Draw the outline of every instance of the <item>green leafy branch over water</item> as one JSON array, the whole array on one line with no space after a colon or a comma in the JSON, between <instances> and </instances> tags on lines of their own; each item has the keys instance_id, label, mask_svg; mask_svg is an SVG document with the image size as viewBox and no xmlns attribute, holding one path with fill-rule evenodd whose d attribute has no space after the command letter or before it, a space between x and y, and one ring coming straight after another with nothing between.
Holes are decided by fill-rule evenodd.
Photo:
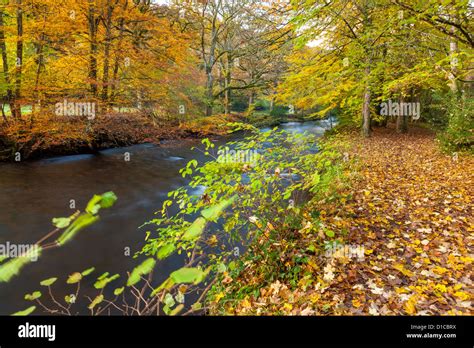
<instances>
[{"instance_id":1,"label":"green leafy branch over water","mask_svg":"<svg viewBox=\"0 0 474 348\"><path fill-rule=\"evenodd\" d=\"M125 282L113 291L114 297L110 298L104 288L119 278L119 274L110 276L107 272L98 278L94 286L99 292L94 298L90 297L88 308L93 316L108 313L113 310L126 315L147 315L189 313L207 310L208 300L207 295L217 282L222 285L231 280L234 273L242 271L245 267L243 256L249 246L258 246L252 249L252 256L257 259L268 250L268 242L277 243L288 239L288 226L297 223L301 210L300 206L311 196L323 194L338 171L334 163L342 158L340 153L328 145L318 144L315 135L289 133L275 129L263 132L254 128L246 128L250 133L244 141L230 143L218 149L208 138L202 141L204 148L200 149L209 159L201 164L193 159L180 171L183 177L190 177L189 185L170 192L160 211L156 213L157 217L144 225L147 229L144 247L135 255L147 257L130 272ZM182 262L183 266L171 272L167 278L157 284L153 274L162 261L172 256ZM95 196L87 205L84 222L94 221L98 209L111 206L108 196ZM71 239L78 231L67 218L55 219L57 226L67 228L57 243L61 245ZM58 309L42 308L48 311L69 315L71 306L77 299L66 296L63 304L53 298L49 283L49 294ZM67 284L77 284L76 298L79 293L80 282L87 274L77 272L69 276ZM44 306L35 291L24 298ZM128 304L132 297L133 304Z\"/></svg>"},{"instance_id":2,"label":"green leafy branch over water","mask_svg":"<svg viewBox=\"0 0 474 348\"><path fill-rule=\"evenodd\" d=\"M85 212L81 213L78 211L69 217L54 218L53 223L56 229L49 233L44 237L33 245L32 248L22 255L8 259L8 255L4 255L0 257L0 282L9 282L14 276L19 274L22 268L33 261L36 261L43 251L48 249L62 246L72 240L80 231L98 221L100 209L112 207L117 198L113 192L107 192L101 195L94 195L87 205ZM52 242L44 243L54 235L58 233L63 230L63 231L56 240Z\"/></svg>"}]
</instances>

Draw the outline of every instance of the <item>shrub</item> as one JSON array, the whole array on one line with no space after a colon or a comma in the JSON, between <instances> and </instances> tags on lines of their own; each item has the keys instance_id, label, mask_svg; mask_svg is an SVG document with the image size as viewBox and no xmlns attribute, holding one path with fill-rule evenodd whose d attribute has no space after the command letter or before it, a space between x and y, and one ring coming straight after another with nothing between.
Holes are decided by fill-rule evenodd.
<instances>
[{"instance_id":1,"label":"shrub","mask_svg":"<svg viewBox=\"0 0 474 348\"><path fill-rule=\"evenodd\" d=\"M446 129L439 135L439 139L443 148L448 151L454 151L463 150L472 151L472 147L474 143L474 101L470 98L458 98L455 96L451 95L447 97L446 110L448 123Z\"/></svg>"}]
</instances>

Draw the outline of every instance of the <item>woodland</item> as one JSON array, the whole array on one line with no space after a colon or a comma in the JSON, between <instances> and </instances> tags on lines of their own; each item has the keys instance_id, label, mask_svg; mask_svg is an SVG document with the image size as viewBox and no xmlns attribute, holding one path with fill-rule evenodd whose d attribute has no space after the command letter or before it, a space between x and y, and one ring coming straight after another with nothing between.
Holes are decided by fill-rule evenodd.
<instances>
[{"instance_id":1,"label":"woodland","mask_svg":"<svg viewBox=\"0 0 474 348\"><path fill-rule=\"evenodd\" d=\"M189 158L175 174L185 185L170 185L164 198L155 200L147 222L141 220L139 247L131 251L135 266L121 273L91 265L67 274L56 274L54 269L38 284L20 289L22 297L15 315L41 314L70 315L470 315L474 312L472 275L474 216L473 5L469 0L39 0L1 0L0 15L0 179L0 210L8 205L6 183L12 178L1 174L51 157L87 154L99 157L107 149L149 144L158 149L175 144L196 148L203 157ZM91 228L106 229L109 216L121 205L120 191L112 181L89 197L87 204L72 211L49 209L43 218L52 224L30 251L16 255L0 254L0 288L6 289L28 269L35 269L52 250L72 248ZM284 127L298 127L311 124L310 132L288 132ZM31 209L27 204L14 208L19 211ZM11 243L0 234L0 244Z\"/></svg>"}]
</instances>

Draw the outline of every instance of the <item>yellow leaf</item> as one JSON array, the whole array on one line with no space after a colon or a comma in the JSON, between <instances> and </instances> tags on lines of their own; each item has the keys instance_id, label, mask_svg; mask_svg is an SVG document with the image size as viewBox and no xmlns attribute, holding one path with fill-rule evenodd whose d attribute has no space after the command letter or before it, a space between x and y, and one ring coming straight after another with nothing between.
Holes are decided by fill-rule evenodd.
<instances>
[{"instance_id":1,"label":"yellow leaf","mask_svg":"<svg viewBox=\"0 0 474 348\"><path fill-rule=\"evenodd\" d=\"M352 303L355 308L359 308L362 304L358 299L354 299L353 298Z\"/></svg>"},{"instance_id":2,"label":"yellow leaf","mask_svg":"<svg viewBox=\"0 0 474 348\"><path fill-rule=\"evenodd\" d=\"M314 294L311 294L309 298L310 300L313 304L319 301L320 297L321 296L317 293L312 293Z\"/></svg>"},{"instance_id":3,"label":"yellow leaf","mask_svg":"<svg viewBox=\"0 0 474 348\"><path fill-rule=\"evenodd\" d=\"M468 300L472 297L467 293L462 291L458 291L454 293L454 297L455 296L460 299L464 301Z\"/></svg>"},{"instance_id":4,"label":"yellow leaf","mask_svg":"<svg viewBox=\"0 0 474 348\"><path fill-rule=\"evenodd\" d=\"M395 290L397 293L398 294L408 293L409 291L407 289L403 288L395 288Z\"/></svg>"},{"instance_id":5,"label":"yellow leaf","mask_svg":"<svg viewBox=\"0 0 474 348\"><path fill-rule=\"evenodd\" d=\"M437 266L433 268L433 272L437 274L442 275L447 272L448 272L448 269L438 266Z\"/></svg>"},{"instance_id":6,"label":"yellow leaf","mask_svg":"<svg viewBox=\"0 0 474 348\"><path fill-rule=\"evenodd\" d=\"M413 276L413 272L412 272L404 267L402 264L397 264L393 266L393 268L399 271L406 276L411 277Z\"/></svg>"},{"instance_id":7,"label":"yellow leaf","mask_svg":"<svg viewBox=\"0 0 474 348\"><path fill-rule=\"evenodd\" d=\"M215 301L217 304L220 300L221 299L224 297L224 292L222 292L218 293L215 297Z\"/></svg>"},{"instance_id":8,"label":"yellow leaf","mask_svg":"<svg viewBox=\"0 0 474 348\"><path fill-rule=\"evenodd\" d=\"M416 305L415 307L416 298L417 297L413 296L405 303L405 309L406 313L412 315L416 314Z\"/></svg>"},{"instance_id":9,"label":"yellow leaf","mask_svg":"<svg viewBox=\"0 0 474 348\"><path fill-rule=\"evenodd\" d=\"M244 299L241 304L244 308L249 308L251 307L251 303L247 300L249 299Z\"/></svg>"},{"instance_id":10,"label":"yellow leaf","mask_svg":"<svg viewBox=\"0 0 474 348\"><path fill-rule=\"evenodd\" d=\"M441 284L437 284L434 288L434 293L435 291L436 296L441 297L443 293L446 293L447 291L447 289L445 285Z\"/></svg>"}]
</instances>

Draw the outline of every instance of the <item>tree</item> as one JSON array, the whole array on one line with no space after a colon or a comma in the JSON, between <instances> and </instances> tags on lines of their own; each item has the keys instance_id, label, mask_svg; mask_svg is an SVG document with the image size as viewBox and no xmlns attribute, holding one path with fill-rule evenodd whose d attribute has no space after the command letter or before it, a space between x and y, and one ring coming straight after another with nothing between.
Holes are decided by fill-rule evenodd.
<instances>
[{"instance_id":1,"label":"tree","mask_svg":"<svg viewBox=\"0 0 474 348\"><path fill-rule=\"evenodd\" d=\"M280 11L287 6L287 2L272 1L265 3L253 0L215 0L198 2L182 1L176 1L174 6L180 6L181 21L188 30L196 32L198 44L193 46L202 62L202 67L206 76L205 89L206 115L211 115L216 99L223 97L224 112L229 114L232 91L250 90L252 96L256 89L269 85L267 77L282 56L281 47L289 41L291 32Z\"/></svg>"},{"instance_id":2,"label":"tree","mask_svg":"<svg viewBox=\"0 0 474 348\"><path fill-rule=\"evenodd\" d=\"M368 137L372 121L381 121L381 116L376 114L380 102L389 98L400 102L419 101L425 90L435 89L443 93L447 83L453 88L469 75L470 37L466 31L470 15L465 1L459 1L444 5L439 1L433 1L436 5L433 10L424 2L408 5L402 1L349 1L298 1L294 3L295 17L301 44L295 47L291 61L290 72L279 88L281 101L292 103L304 109L315 109L314 116L323 116L337 109L343 117L360 121L362 134ZM407 129L408 117L397 115L397 130L404 133ZM453 41L447 46L447 37L463 46L459 48ZM452 24L450 33L445 28Z\"/></svg>"}]
</instances>

